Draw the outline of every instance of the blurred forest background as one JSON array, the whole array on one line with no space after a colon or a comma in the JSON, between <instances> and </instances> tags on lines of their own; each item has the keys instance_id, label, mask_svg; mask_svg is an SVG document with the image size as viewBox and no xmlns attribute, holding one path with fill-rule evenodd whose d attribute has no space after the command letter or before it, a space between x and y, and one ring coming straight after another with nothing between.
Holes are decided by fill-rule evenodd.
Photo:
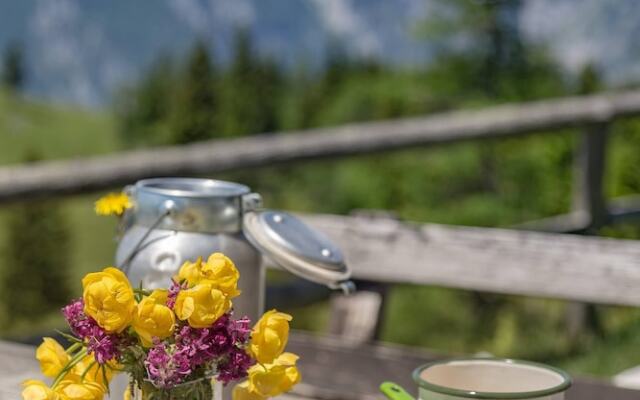
<instances>
[{"instance_id":1,"label":"blurred forest background","mask_svg":"<svg viewBox=\"0 0 640 400\"><path fill-rule=\"evenodd\" d=\"M94 110L76 106L46 103L22 95L27 60L18 42L4 50L0 96L0 164L92 155L130 149L273 132L280 134L301 129L399 117L610 90L594 65L586 65L575 75L559 67L543 44L526 42L504 16L506 2L448 1L444 7L453 10L423 21L417 35L438 49L432 61L420 67L391 67L374 58L353 58L336 38L319 68L301 62L288 68L255 51L249 31L239 28L235 35L231 62L220 63L205 38L194 43L188 54L160 54L139 81L123 84L108 109ZM405 220L481 226L507 226L569 211L571 199L571 175L577 130L558 134L460 144L440 148L416 149L335 161L319 161L218 175L214 178L243 182L262 194L268 207L299 211L346 214L355 209L389 209ZM588 322L577 336L568 333L565 302L485 294L439 288L400 286L392 287L382 326L382 340L459 353L487 351L498 355L552 362L575 372L609 375L640 363L640 309L594 306ZM116 221L93 215L94 195L3 206L0 212L0 336L17 339L63 326L57 309L70 297L79 295L79 277L112 262ZM616 122L611 135L606 174L607 198L640 192L640 121ZM297 328L323 330L328 315L325 303L293 311ZM632 224L603 229L596 234L640 239L640 227ZM451 44L452 31L465 38L464 47Z\"/></svg>"}]
</instances>

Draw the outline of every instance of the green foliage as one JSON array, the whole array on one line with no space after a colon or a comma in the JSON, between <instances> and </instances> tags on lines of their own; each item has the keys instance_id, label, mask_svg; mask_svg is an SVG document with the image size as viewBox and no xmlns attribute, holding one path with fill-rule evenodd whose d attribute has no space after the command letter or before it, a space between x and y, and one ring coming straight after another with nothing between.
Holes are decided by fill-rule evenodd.
<instances>
[{"instance_id":1,"label":"green foliage","mask_svg":"<svg viewBox=\"0 0 640 400\"><path fill-rule=\"evenodd\" d=\"M181 80L181 84L177 89L177 101L174 105L171 128L174 136L173 143L187 143L210 138L215 136L217 127L216 120L216 111L217 101L214 90L215 78L214 71L208 48L204 42L198 42L194 47L191 53Z\"/></svg>"},{"instance_id":2,"label":"green foliage","mask_svg":"<svg viewBox=\"0 0 640 400\"><path fill-rule=\"evenodd\" d=\"M69 278L70 256L70 236L66 219L56 203L50 202L20 204L14 207L7 223L8 237L5 249L4 270L2 276L2 297L5 304L11 304L7 309L9 319L13 321L21 319L35 320L67 303L71 295Z\"/></svg>"},{"instance_id":3,"label":"green foliage","mask_svg":"<svg viewBox=\"0 0 640 400\"><path fill-rule=\"evenodd\" d=\"M114 108L120 124L120 132L124 142L129 146L144 145L156 145L170 142L172 133L167 121L171 112L176 78L172 59L166 56L162 56L155 61L136 86L124 88L116 97Z\"/></svg>"},{"instance_id":4,"label":"green foliage","mask_svg":"<svg viewBox=\"0 0 640 400\"><path fill-rule=\"evenodd\" d=\"M9 44L4 53L2 71L2 83L11 89L16 91L21 89L25 82L24 59L21 45L14 41L13 43Z\"/></svg>"},{"instance_id":5,"label":"green foliage","mask_svg":"<svg viewBox=\"0 0 640 400\"><path fill-rule=\"evenodd\" d=\"M274 61L256 55L251 45L250 38L246 30L238 30L234 42L234 55L229 69L224 76L221 84L222 96L220 113L221 123L221 132L228 137L275 131L279 126L277 111L280 104L280 100L282 80L279 68Z\"/></svg>"}]
</instances>

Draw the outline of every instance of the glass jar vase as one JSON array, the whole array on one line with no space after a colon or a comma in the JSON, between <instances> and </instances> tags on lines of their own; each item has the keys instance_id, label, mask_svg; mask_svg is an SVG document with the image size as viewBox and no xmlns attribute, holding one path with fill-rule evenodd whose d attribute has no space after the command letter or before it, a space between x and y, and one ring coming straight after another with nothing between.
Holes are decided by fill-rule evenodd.
<instances>
[{"instance_id":1,"label":"glass jar vase","mask_svg":"<svg viewBox=\"0 0 640 400\"><path fill-rule=\"evenodd\" d=\"M140 386L134 385L130 385L128 389L128 395L124 399L141 400L222 400L223 385L214 378L203 377L192 381L188 381L177 385L169 389L156 387L151 382L146 381Z\"/></svg>"}]
</instances>

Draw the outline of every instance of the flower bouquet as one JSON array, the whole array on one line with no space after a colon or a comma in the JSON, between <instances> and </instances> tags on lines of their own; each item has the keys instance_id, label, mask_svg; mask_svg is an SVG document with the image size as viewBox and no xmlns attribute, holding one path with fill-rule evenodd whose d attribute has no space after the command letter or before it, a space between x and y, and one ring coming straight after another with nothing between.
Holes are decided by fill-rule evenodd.
<instances>
[{"instance_id":1,"label":"flower bouquet","mask_svg":"<svg viewBox=\"0 0 640 400\"><path fill-rule=\"evenodd\" d=\"M85 276L82 281L83 296L63 308L62 312L70 328L71 334L61 333L71 344L66 350L52 338L45 338L36 352L43 374L52 379L51 385L35 380L25 381L22 394L23 400L100 400L107 393L111 378L120 371L129 375L129 387L124 394L124 399L156 400L163 399L210 400L214 395L216 381L224 385L247 377L232 390L234 400L260 400L286 392L301 379L296 363L298 356L283 352L288 340L290 316L275 310L267 311L252 329L249 318L234 319L232 301L240 292L237 287L239 273L232 261L221 253L214 253L205 262L201 259L183 264L168 290L148 290L132 287L127 278L119 269L112 267Z\"/></svg>"}]
</instances>

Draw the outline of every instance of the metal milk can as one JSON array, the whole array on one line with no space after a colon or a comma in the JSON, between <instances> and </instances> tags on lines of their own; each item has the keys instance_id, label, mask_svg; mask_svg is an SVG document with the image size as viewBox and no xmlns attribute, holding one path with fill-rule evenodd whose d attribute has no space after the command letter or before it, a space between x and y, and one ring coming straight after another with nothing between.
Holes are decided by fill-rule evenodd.
<instances>
[{"instance_id":1,"label":"metal milk can","mask_svg":"<svg viewBox=\"0 0 640 400\"><path fill-rule=\"evenodd\" d=\"M273 262L296 275L349 293L354 287L349 279L350 272L345 263L341 251L323 235L307 226L294 216L285 212L262 209L260 196L241 184L209 179L185 178L153 178L139 181L125 190L132 200L134 206L127 211L123 219L123 233L116 252L116 264L127 273L132 285L148 288L167 288L183 262L201 257L205 258L213 252L222 252L232 259L240 272L239 288L243 294L234 300L235 313L239 316L248 316L254 321L261 315L264 306L265 274L262 259L265 255Z\"/></svg>"}]
</instances>

